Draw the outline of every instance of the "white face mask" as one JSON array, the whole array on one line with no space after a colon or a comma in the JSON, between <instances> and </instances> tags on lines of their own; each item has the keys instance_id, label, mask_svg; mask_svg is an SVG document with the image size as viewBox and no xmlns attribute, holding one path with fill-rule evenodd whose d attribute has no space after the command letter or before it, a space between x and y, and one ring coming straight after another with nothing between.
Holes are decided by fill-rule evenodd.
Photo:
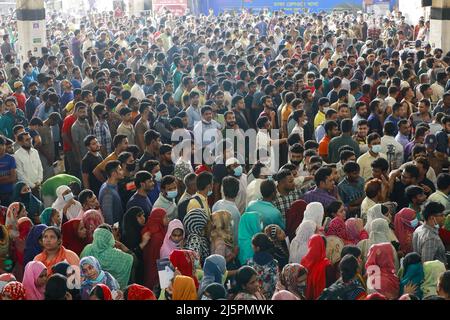
<instances>
[{"instance_id":1,"label":"white face mask","mask_svg":"<svg viewBox=\"0 0 450 320\"><path fill-rule=\"evenodd\" d=\"M73 193L71 191L70 193L63 196L64 201L67 202L73 199L74 197Z\"/></svg>"}]
</instances>

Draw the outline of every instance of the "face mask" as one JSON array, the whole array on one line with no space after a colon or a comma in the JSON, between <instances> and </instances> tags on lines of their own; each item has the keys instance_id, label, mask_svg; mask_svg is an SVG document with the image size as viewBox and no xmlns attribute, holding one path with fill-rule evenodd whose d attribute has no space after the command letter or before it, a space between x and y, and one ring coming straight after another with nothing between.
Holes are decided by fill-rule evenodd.
<instances>
[{"instance_id":1,"label":"face mask","mask_svg":"<svg viewBox=\"0 0 450 320\"><path fill-rule=\"evenodd\" d=\"M243 172L242 166L239 166L234 169L234 174L236 177L240 177L242 174L242 170Z\"/></svg>"},{"instance_id":2,"label":"face mask","mask_svg":"<svg viewBox=\"0 0 450 320\"><path fill-rule=\"evenodd\" d=\"M212 195L213 193L212 189L211 191L210 189L207 194L208 197Z\"/></svg>"},{"instance_id":3,"label":"face mask","mask_svg":"<svg viewBox=\"0 0 450 320\"><path fill-rule=\"evenodd\" d=\"M28 199L31 193L32 192L28 192L26 193L22 193L21 196L22 199Z\"/></svg>"},{"instance_id":4,"label":"face mask","mask_svg":"<svg viewBox=\"0 0 450 320\"><path fill-rule=\"evenodd\" d=\"M273 179L273 177L272 176L268 176L267 179L267 180L272 181Z\"/></svg>"},{"instance_id":5,"label":"face mask","mask_svg":"<svg viewBox=\"0 0 450 320\"><path fill-rule=\"evenodd\" d=\"M371 149L372 151L372 152L376 153L380 153L382 150L382 149L381 145L373 145Z\"/></svg>"},{"instance_id":6,"label":"face mask","mask_svg":"<svg viewBox=\"0 0 450 320\"><path fill-rule=\"evenodd\" d=\"M440 225L436 222L436 218L435 221L434 228L438 230L439 228L440 230Z\"/></svg>"},{"instance_id":7,"label":"face mask","mask_svg":"<svg viewBox=\"0 0 450 320\"><path fill-rule=\"evenodd\" d=\"M136 163L132 163L134 164L127 164L126 167L129 172L133 172L134 171L136 167Z\"/></svg>"},{"instance_id":8,"label":"face mask","mask_svg":"<svg viewBox=\"0 0 450 320\"><path fill-rule=\"evenodd\" d=\"M162 175L160 171L158 171L155 175L155 181L160 182L162 179Z\"/></svg>"},{"instance_id":9,"label":"face mask","mask_svg":"<svg viewBox=\"0 0 450 320\"><path fill-rule=\"evenodd\" d=\"M419 222L417 218L413 219L415 220L410 221L410 224L412 228L416 228Z\"/></svg>"},{"instance_id":10,"label":"face mask","mask_svg":"<svg viewBox=\"0 0 450 320\"><path fill-rule=\"evenodd\" d=\"M177 197L178 193L178 191L176 190L171 190L173 191L169 191L167 192L167 196L169 199L173 199Z\"/></svg>"},{"instance_id":11,"label":"face mask","mask_svg":"<svg viewBox=\"0 0 450 320\"><path fill-rule=\"evenodd\" d=\"M110 94L110 99L111 99L115 100L116 98L117 97L113 94Z\"/></svg>"},{"instance_id":12,"label":"face mask","mask_svg":"<svg viewBox=\"0 0 450 320\"><path fill-rule=\"evenodd\" d=\"M67 202L74 198L74 196L72 192L68 194L63 196L64 201Z\"/></svg>"},{"instance_id":13,"label":"face mask","mask_svg":"<svg viewBox=\"0 0 450 320\"><path fill-rule=\"evenodd\" d=\"M205 295L203 295L201 299L202 300L212 300L212 299Z\"/></svg>"}]
</instances>

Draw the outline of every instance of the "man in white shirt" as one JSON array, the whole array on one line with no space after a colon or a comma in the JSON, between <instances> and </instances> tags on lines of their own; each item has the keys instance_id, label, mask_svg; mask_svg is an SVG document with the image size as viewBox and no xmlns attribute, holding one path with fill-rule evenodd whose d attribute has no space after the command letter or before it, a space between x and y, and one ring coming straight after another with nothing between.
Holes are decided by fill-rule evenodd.
<instances>
[{"instance_id":1,"label":"man in white shirt","mask_svg":"<svg viewBox=\"0 0 450 320\"><path fill-rule=\"evenodd\" d=\"M431 88L433 93L431 97L432 102L435 103L442 99L445 91L445 87L447 82L447 76L445 72L439 72L436 77L436 81L435 83L431 85Z\"/></svg>"},{"instance_id":2,"label":"man in white shirt","mask_svg":"<svg viewBox=\"0 0 450 320\"><path fill-rule=\"evenodd\" d=\"M328 47L327 47L323 49L323 54L324 56L321 61L319 66L321 70L325 68L328 68L328 64L331 59L332 54L332 50Z\"/></svg>"},{"instance_id":3,"label":"man in white shirt","mask_svg":"<svg viewBox=\"0 0 450 320\"><path fill-rule=\"evenodd\" d=\"M145 82L144 79L143 75L139 73L137 73L135 77L136 81L134 85L131 88L130 93L131 91L131 96L141 101L144 99L145 99L145 93L143 89L143 86Z\"/></svg>"},{"instance_id":4,"label":"man in white shirt","mask_svg":"<svg viewBox=\"0 0 450 320\"><path fill-rule=\"evenodd\" d=\"M28 132L24 132L18 135L18 141L22 147L14 153L14 157L16 161L17 171L17 177L19 181L23 181L31 188L35 190L39 188L43 180L43 169L41 161L39 155L38 151L32 147L32 139Z\"/></svg>"},{"instance_id":5,"label":"man in white shirt","mask_svg":"<svg viewBox=\"0 0 450 320\"><path fill-rule=\"evenodd\" d=\"M388 156L388 145L392 145L394 147L393 152L394 152L392 158L390 158L392 161L392 166L391 170L399 168L403 162L403 147L400 143L395 140L395 137L397 129L395 123L388 121L384 125L384 135L381 139L381 143L382 151L380 151Z\"/></svg>"}]
</instances>

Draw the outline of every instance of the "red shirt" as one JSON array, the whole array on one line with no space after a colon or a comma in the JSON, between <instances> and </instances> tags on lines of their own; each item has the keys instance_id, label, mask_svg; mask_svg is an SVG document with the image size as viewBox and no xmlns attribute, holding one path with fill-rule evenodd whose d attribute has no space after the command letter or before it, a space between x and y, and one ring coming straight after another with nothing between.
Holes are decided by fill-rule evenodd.
<instances>
[{"instance_id":1,"label":"red shirt","mask_svg":"<svg viewBox=\"0 0 450 320\"><path fill-rule=\"evenodd\" d=\"M22 110L25 114L25 111L26 97L24 93L19 93L15 92L13 95L16 99L17 100L18 108Z\"/></svg>"},{"instance_id":2,"label":"red shirt","mask_svg":"<svg viewBox=\"0 0 450 320\"><path fill-rule=\"evenodd\" d=\"M62 129L62 133L66 133L71 139L71 128L75 121L76 121L76 117L72 115L69 115L64 119ZM63 148L64 152L67 152L72 151L72 146L67 141L63 139Z\"/></svg>"}]
</instances>

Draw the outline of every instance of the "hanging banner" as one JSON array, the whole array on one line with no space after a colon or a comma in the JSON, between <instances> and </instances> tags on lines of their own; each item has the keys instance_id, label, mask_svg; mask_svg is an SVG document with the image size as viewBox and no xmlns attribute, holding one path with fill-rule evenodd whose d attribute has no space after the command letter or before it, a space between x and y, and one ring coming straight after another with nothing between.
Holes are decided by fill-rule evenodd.
<instances>
[{"instance_id":1,"label":"hanging banner","mask_svg":"<svg viewBox=\"0 0 450 320\"><path fill-rule=\"evenodd\" d=\"M179 16L181 16L185 14L187 7L187 0L153 0L152 3L152 7L155 14L159 14L161 13L166 9L167 9L172 12L172 14Z\"/></svg>"},{"instance_id":2,"label":"hanging banner","mask_svg":"<svg viewBox=\"0 0 450 320\"><path fill-rule=\"evenodd\" d=\"M360 10L362 7L362 0L314 0L292 1L270 0L209 0L208 2L209 6L204 13L207 14L207 9L212 9L215 14L226 11L239 10L237 11L244 9L256 12L266 9L272 12L278 10L282 10L287 13L304 12L305 9L309 12L317 12L323 10L328 11L334 9Z\"/></svg>"}]
</instances>

